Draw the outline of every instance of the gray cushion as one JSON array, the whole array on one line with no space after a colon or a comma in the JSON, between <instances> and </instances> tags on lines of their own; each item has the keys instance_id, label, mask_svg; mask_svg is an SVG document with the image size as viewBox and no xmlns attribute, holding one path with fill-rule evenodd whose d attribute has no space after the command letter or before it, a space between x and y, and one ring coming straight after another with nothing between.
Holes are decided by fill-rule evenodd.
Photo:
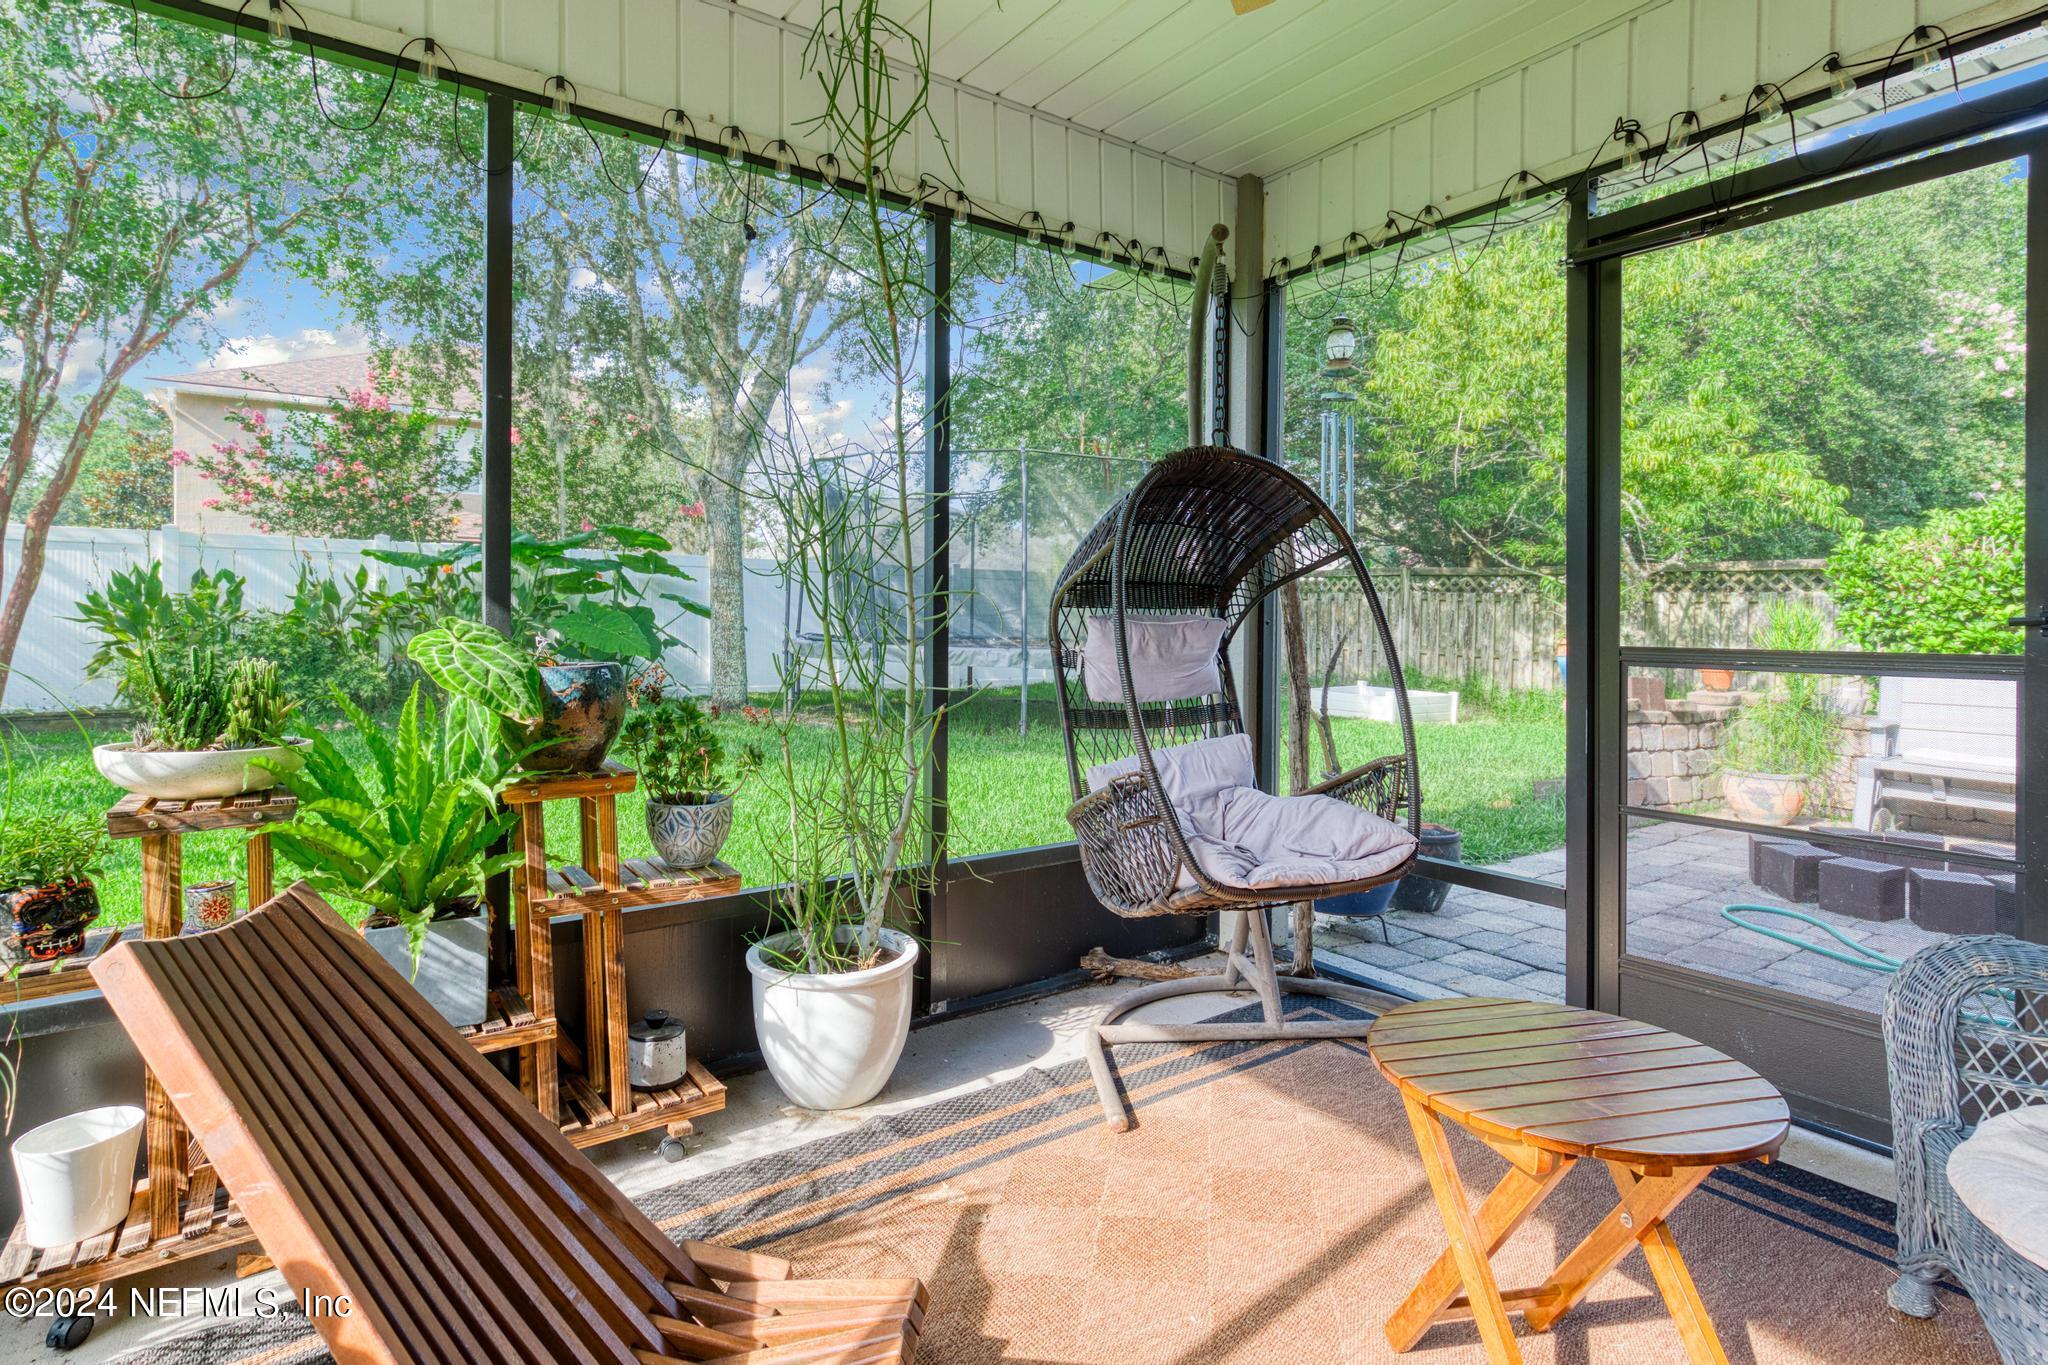
<instances>
[{"instance_id":1,"label":"gray cushion","mask_svg":"<svg viewBox=\"0 0 2048 1365\"><path fill-rule=\"evenodd\" d=\"M1237 734L1155 749L1151 755L1163 791L1204 874L1220 884L1253 890L1374 880L1407 861L1417 840L1405 828L1337 799L1319 795L1275 797L1256 788L1250 737ZM1089 789L1099 790L1114 778L1139 770L1136 756L1089 769ZM1197 885L1183 867L1178 888L1185 891Z\"/></svg>"},{"instance_id":2,"label":"gray cushion","mask_svg":"<svg viewBox=\"0 0 2048 1365\"><path fill-rule=\"evenodd\" d=\"M2048 1267L2048 1105L2031 1105L1986 1118L1950 1155L1946 1169L1948 1181L1959 1201L2017 1254L2038 1265Z\"/></svg>"},{"instance_id":3,"label":"gray cushion","mask_svg":"<svg viewBox=\"0 0 2048 1365\"><path fill-rule=\"evenodd\" d=\"M1126 634L1135 696L1138 701L1178 701L1211 696L1223 690L1216 656L1227 622L1217 617L1190 614L1165 616L1127 615ZM1098 702L1122 702L1114 619L1108 616L1089 617L1082 653L1083 674L1089 699Z\"/></svg>"}]
</instances>

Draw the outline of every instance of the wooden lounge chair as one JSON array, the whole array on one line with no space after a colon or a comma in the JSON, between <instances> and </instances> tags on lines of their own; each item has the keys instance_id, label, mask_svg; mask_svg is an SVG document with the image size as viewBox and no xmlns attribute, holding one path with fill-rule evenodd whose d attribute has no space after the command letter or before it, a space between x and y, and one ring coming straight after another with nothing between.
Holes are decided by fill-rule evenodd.
<instances>
[{"instance_id":1,"label":"wooden lounge chair","mask_svg":"<svg viewBox=\"0 0 2048 1365\"><path fill-rule=\"evenodd\" d=\"M781 1259L669 1240L316 895L297 885L227 929L183 938L123 943L91 967L107 999L336 1358L342 1362L619 1362L720 1361L735 1365L876 1365L913 1359L927 1295L917 1279L800 1280Z\"/></svg>"}]
</instances>

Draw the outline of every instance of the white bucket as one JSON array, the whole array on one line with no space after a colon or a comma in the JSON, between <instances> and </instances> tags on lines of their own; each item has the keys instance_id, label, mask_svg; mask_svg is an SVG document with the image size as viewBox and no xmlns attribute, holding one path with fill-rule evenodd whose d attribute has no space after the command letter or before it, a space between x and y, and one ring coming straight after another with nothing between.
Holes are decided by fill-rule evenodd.
<instances>
[{"instance_id":1,"label":"white bucket","mask_svg":"<svg viewBox=\"0 0 2048 1365\"><path fill-rule=\"evenodd\" d=\"M109 1106L69 1115L37 1127L14 1141L12 1154L22 1198L25 1242L40 1249L68 1245L116 1227L128 1213L136 1177L136 1159L144 1121L143 1109L135 1106Z\"/></svg>"}]
</instances>

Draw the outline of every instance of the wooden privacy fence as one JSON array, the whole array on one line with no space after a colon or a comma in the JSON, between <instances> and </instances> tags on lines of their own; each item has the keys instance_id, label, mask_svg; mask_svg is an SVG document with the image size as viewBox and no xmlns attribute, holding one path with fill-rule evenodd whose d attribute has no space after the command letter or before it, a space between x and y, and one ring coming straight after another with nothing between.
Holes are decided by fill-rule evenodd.
<instances>
[{"instance_id":1,"label":"wooden privacy fence","mask_svg":"<svg viewBox=\"0 0 2048 1365\"><path fill-rule=\"evenodd\" d=\"M1408 676L1482 681L1505 690L1551 689L1561 685L1555 658L1564 630L1564 580L1531 571L1463 568L1413 567L1377 570L1374 577ZM1727 563L1665 570L1623 591L1624 643L1653 646L1742 647L1755 644L1773 605L1784 603L1809 605L1831 622L1835 613L1820 560ZM1341 684L1372 676L1385 668L1365 604L1346 579L1318 574L1304 583L1302 602L1308 658L1318 680L1341 639L1333 680Z\"/></svg>"}]
</instances>

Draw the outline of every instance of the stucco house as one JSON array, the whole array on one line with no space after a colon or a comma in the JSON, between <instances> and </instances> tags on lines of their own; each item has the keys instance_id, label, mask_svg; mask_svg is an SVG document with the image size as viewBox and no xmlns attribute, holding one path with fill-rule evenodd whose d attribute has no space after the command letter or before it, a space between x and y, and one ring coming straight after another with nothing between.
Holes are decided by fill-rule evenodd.
<instances>
[{"instance_id":1,"label":"stucco house","mask_svg":"<svg viewBox=\"0 0 2048 1365\"><path fill-rule=\"evenodd\" d=\"M244 430L228 417L232 410L253 407L264 410L274 428L291 409L326 409L339 395L367 385L374 353L360 352L262 365L231 365L157 378L170 416L172 448L197 452L246 437ZM174 468L172 524L181 531L216 533L248 532L253 529L250 518L229 506L205 507L217 492L195 464L186 463ZM477 452L481 425L479 400L472 388L464 388L446 408L436 408L437 424L460 430L458 449L472 458ZM474 540L480 535L481 485L474 480L458 490L457 520L452 538ZM481 461L469 461L480 479Z\"/></svg>"}]
</instances>

